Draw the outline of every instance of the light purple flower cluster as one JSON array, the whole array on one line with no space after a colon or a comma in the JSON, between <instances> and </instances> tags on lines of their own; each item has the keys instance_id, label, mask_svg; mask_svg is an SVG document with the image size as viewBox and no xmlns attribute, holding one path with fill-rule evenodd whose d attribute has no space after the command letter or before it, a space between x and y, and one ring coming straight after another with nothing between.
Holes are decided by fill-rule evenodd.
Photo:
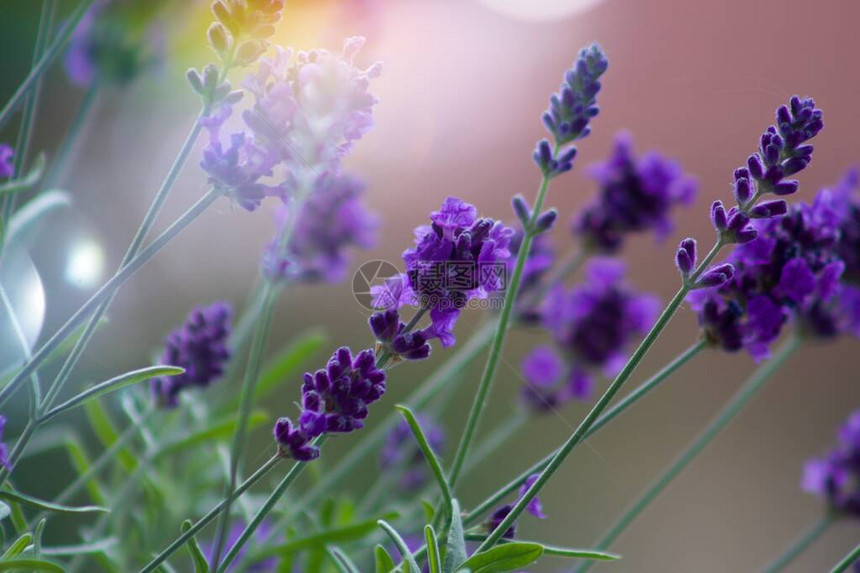
<instances>
[{"instance_id":1,"label":"light purple flower cluster","mask_svg":"<svg viewBox=\"0 0 860 573\"><path fill-rule=\"evenodd\" d=\"M522 362L521 369L528 386L523 389L523 397L527 405L538 410L545 410L573 399L589 399L594 385L593 374L596 370L607 376L615 376L626 361L626 348L640 335L646 333L655 320L659 304L654 296L638 292L624 281L625 267L619 260L596 258L589 262L584 283L570 291L559 285L550 292L545 303L547 309L543 317L543 324L551 332L556 348L537 346Z\"/></svg>"},{"instance_id":2,"label":"light purple flower cluster","mask_svg":"<svg viewBox=\"0 0 860 573\"><path fill-rule=\"evenodd\" d=\"M311 193L318 187L318 181L339 174L340 161L356 141L373 127L372 108L378 100L368 90L371 79L379 75L382 66L376 64L366 69L358 69L352 62L364 42L363 38L346 39L342 55L320 50L298 53L294 59L291 51L279 48L274 58L263 58L256 73L250 75L243 85L254 97L254 106L243 113L243 119L248 131L232 134L229 147L222 144L221 129L230 114L228 100L203 121L211 135L201 166L209 174L211 185L222 189L244 209L255 210L265 196L275 196L286 202L297 192L304 194ZM263 182L272 178L280 183L271 185Z\"/></svg>"},{"instance_id":3,"label":"light purple flower cluster","mask_svg":"<svg viewBox=\"0 0 860 573\"><path fill-rule=\"evenodd\" d=\"M596 102L596 97L601 88L600 78L608 67L608 61L598 44L593 44L581 50L573 67L566 72L559 93L551 95L550 107L542 116L543 123L554 139L554 146L546 139L539 141L533 157L545 177L553 177L572 169L577 149L569 144L590 134L590 122L599 112Z\"/></svg>"},{"instance_id":4,"label":"light purple flower cluster","mask_svg":"<svg viewBox=\"0 0 860 573\"><path fill-rule=\"evenodd\" d=\"M616 138L612 154L606 161L592 167L590 173L599 186L599 194L595 202L583 210L573 221L573 232L589 249L608 254L618 252L628 234L653 230L659 239L665 238L673 229L670 216L671 211L676 205L683 204L689 205L695 197L698 185L694 179L684 174L679 164L654 151L649 152L638 158L634 155L632 139L629 133L621 133Z\"/></svg>"},{"instance_id":5,"label":"light purple flower cluster","mask_svg":"<svg viewBox=\"0 0 860 573\"><path fill-rule=\"evenodd\" d=\"M13 177L15 175L14 162L13 164L14 151L12 147L7 144L3 143L0 146L0 178L4 179Z\"/></svg>"},{"instance_id":6,"label":"light purple flower cluster","mask_svg":"<svg viewBox=\"0 0 860 573\"><path fill-rule=\"evenodd\" d=\"M401 420L393 429L389 435L380 453L380 466L383 470L403 472L398 485L404 490L413 491L418 489L426 483L428 478L427 463L408 424L405 420ZM416 417L429 444L432 451L438 455L442 453L446 442L444 429L426 415L418 414Z\"/></svg>"},{"instance_id":7,"label":"light purple flower cluster","mask_svg":"<svg viewBox=\"0 0 860 573\"><path fill-rule=\"evenodd\" d=\"M151 390L156 403L163 407L173 407L177 405L180 392L189 387L206 387L223 375L225 367L231 356L228 344L231 328L232 309L228 303L216 302L208 307L198 307L191 311L183 325L170 333L165 340L165 348L161 358L161 364L183 367L186 371L181 375L159 377L151 381Z\"/></svg>"},{"instance_id":8,"label":"light purple flower cluster","mask_svg":"<svg viewBox=\"0 0 860 573\"><path fill-rule=\"evenodd\" d=\"M513 508L514 504L505 504L497 509L489 515L484 525L488 534L496 529L508 515ZM534 516L540 519L546 519L548 516L544 514L542 504L539 498L536 496L526 505L526 510ZM526 493L537 480L539 476L538 474L533 474L524 482L520 488L517 501ZM516 536L517 525L515 521L502 536L505 539L514 539Z\"/></svg>"},{"instance_id":9,"label":"light purple flower cluster","mask_svg":"<svg viewBox=\"0 0 860 573\"><path fill-rule=\"evenodd\" d=\"M368 416L368 406L379 399L386 391L386 375L384 370L377 368L375 354L369 349L360 352L354 358L349 348L342 347L334 352L325 369L305 374L302 389L302 410L297 425L285 417L278 419L274 428L274 436L280 448L281 455L300 461L309 461L319 457L319 449L311 441L325 433L348 433L364 427L363 420Z\"/></svg>"},{"instance_id":10,"label":"light purple flower cluster","mask_svg":"<svg viewBox=\"0 0 860 573\"><path fill-rule=\"evenodd\" d=\"M3 440L3 435L7 421L6 417L0 414L0 465L7 469L11 469L8 458L8 452L7 447Z\"/></svg>"},{"instance_id":11,"label":"light purple flower cluster","mask_svg":"<svg viewBox=\"0 0 860 573\"><path fill-rule=\"evenodd\" d=\"M318 180L314 191L303 205L296 219L292 236L286 248L282 248L280 237L288 222L288 207L280 206L276 215L276 225L279 231L264 252L262 263L263 274L271 279L301 282L338 282L343 279L349 264L348 249L353 246L365 249L371 248L375 242L375 232L378 227L378 218L366 210L360 199L365 185L356 177L347 175Z\"/></svg>"},{"instance_id":12,"label":"light purple flower cluster","mask_svg":"<svg viewBox=\"0 0 860 573\"><path fill-rule=\"evenodd\" d=\"M549 234L540 234L535 236L531 244L530 251L523 268L520 285L517 295L517 301L515 309L517 320L524 324L535 324L541 321L540 300L535 300L537 293L555 262L555 249ZM510 255L507 265L507 277L512 276L524 234L521 229L517 229L511 239L509 246ZM497 293L498 297L505 293Z\"/></svg>"},{"instance_id":13,"label":"light purple flower cluster","mask_svg":"<svg viewBox=\"0 0 860 573\"><path fill-rule=\"evenodd\" d=\"M804 491L817 495L826 500L831 510L838 514L860 519L860 410L853 412L839 432L837 446L826 457L813 459L807 462L804 471L802 485Z\"/></svg>"},{"instance_id":14,"label":"light purple flower cluster","mask_svg":"<svg viewBox=\"0 0 860 573\"><path fill-rule=\"evenodd\" d=\"M455 341L453 327L461 311L471 299L486 297L490 293L506 288L504 271L510 256L509 246L514 230L489 218L478 218L476 207L455 197L447 197L439 210L430 214L431 225L418 227L415 231L415 246L405 251L403 257L407 271L405 279L397 278L388 284L383 298L386 307L397 309L405 304L417 304L429 313L432 323L432 330L425 331L426 336L439 338L443 347L450 347Z\"/></svg>"}]
</instances>

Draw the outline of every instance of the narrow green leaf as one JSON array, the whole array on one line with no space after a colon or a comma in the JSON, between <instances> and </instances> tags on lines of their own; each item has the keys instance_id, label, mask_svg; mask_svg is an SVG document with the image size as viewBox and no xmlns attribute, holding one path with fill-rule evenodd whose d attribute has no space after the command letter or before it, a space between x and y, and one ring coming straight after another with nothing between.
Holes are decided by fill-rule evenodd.
<instances>
[{"instance_id":1,"label":"narrow green leaf","mask_svg":"<svg viewBox=\"0 0 860 573\"><path fill-rule=\"evenodd\" d=\"M442 573L441 563L438 543L435 532L432 526L429 524L424 527L425 538L427 549L427 556L430 573Z\"/></svg>"},{"instance_id":2,"label":"narrow green leaf","mask_svg":"<svg viewBox=\"0 0 860 573\"><path fill-rule=\"evenodd\" d=\"M475 554L463 563L461 567L470 570L474 573L504 573L519 570L537 561L543 553L543 548L540 544L524 542L512 542L493 547L485 552Z\"/></svg>"},{"instance_id":3,"label":"narrow green leaf","mask_svg":"<svg viewBox=\"0 0 860 573\"><path fill-rule=\"evenodd\" d=\"M398 512L388 512L380 518L365 521L338 528L334 528L274 547L261 553L262 556L279 555L286 555L313 547L323 547L327 545L337 543L341 544L363 538L377 529L378 519L393 520L399 517Z\"/></svg>"},{"instance_id":4,"label":"narrow green leaf","mask_svg":"<svg viewBox=\"0 0 860 573\"><path fill-rule=\"evenodd\" d=\"M12 502L7 505L11 510L11 519L16 533L20 535L28 531L28 525L23 511L21 508L21 504ZM6 489L11 490L7 483Z\"/></svg>"},{"instance_id":5,"label":"narrow green leaf","mask_svg":"<svg viewBox=\"0 0 860 573\"><path fill-rule=\"evenodd\" d=\"M90 506L74 507L57 504L28 496L20 493L7 491L0 491L0 499L3 499L24 505L40 510L63 514L74 514L98 512L109 512L107 508L95 506Z\"/></svg>"},{"instance_id":6,"label":"narrow green leaf","mask_svg":"<svg viewBox=\"0 0 860 573\"><path fill-rule=\"evenodd\" d=\"M621 559L620 555L604 551L578 548L572 548L553 546L539 543L542 547L545 555L550 555L564 558L597 560L604 561L612 561ZM482 534L466 534L466 540L481 542L486 539L486 535ZM499 544L510 544L511 540L501 539ZM521 540L521 542L532 543L538 543L536 542Z\"/></svg>"},{"instance_id":7,"label":"narrow green leaf","mask_svg":"<svg viewBox=\"0 0 860 573\"><path fill-rule=\"evenodd\" d=\"M401 405L394 406L404 417L413 433L416 440L438 483L445 500L446 507L451 508L452 495L451 489L440 463L436 455L433 451L414 414L407 406Z\"/></svg>"},{"instance_id":8,"label":"narrow green leaf","mask_svg":"<svg viewBox=\"0 0 860 573\"><path fill-rule=\"evenodd\" d=\"M19 555L28 547L32 540L32 535L29 533L24 533L14 542L10 546L0 557L0 561L6 561Z\"/></svg>"},{"instance_id":9,"label":"narrow green leaf","mask_svg":"<svg viewBox=\"0 0 860 573\"><path fill-rule=\"evenodd\" d=\"M204 443L230 437L234 433L237 423L237 415L232 415L229 419L217 421L186 437L165 444L155 455L157 459L179 451L191 450ZM269 420L268 416L262 411L254 411L248 419L248 426L250 430Z\"/></svg>"},{"instance_id":10,"label":"narrow green leaf","mask_svg":"<svg viewBox=\"0 0 860 573\"><path fill-rule=\"evenodd\" d=\"M46 556L72 556L82 554L87 554L102 553L114 547L117 543L117 539L112 537L95 542L76 545L45 547L42 548L42 554Z\"/></svg>"},{"instance_id":11,"label":"narrow green leaf","mask_svg":"<svg viewBox=\"0 0 860 573\"><path fill-rule=\"evenodd\" d=\"M340 573L360 573L360 571L352 561L339 549L335 547L329 547L328 551Z\"/></svg>"},{"instance_id":12,"label":"narrow green leaf","mask_svg":"<svg viewBox=\"0 0 860 573\"><path fill-rule=\"evenodd\" d=\"M143 381L162 376L174 376L184 373L184 369L179 367L158 365L128 372L98 384L79 394L52 409L41 417L42 423L57 415L103 395Z\"/></svg>"},{"instance_id":13,"label":"narrow green leaf","mask_svg":"<svg viewBox=\"0 0 860 573\"><path fill-rule=\"evenodd\" d=\"M65 446L70 458L71 462L79 476L89 473L91 464L90 458L76 437L70 437L66 442ZM86 482L86 487L92 501L97 504L102 505L106 503L106 497L95 475L94 475Z\"/></svg>"},{"instance_id":14,"label":"narrow green leaf","mask_svg":"<svg viewBox=\"0 0 860 573\"><path fill-rule=\"evenodd\" d=\"M401 554L405 573L420 573L421 570L418 566L411 552L405 542L395 529L384 520L379 520L378 524L389 537L398 549Z\"/></svg>"},{"instance_id":15,"label":"narrow green leaf","mask_svg":"<svg viewBox=\"0 0 860 573\"><path fill-rule=\"evenodd\" d=\"M33 554L36 559L39 559L41 556L41 544L42 536L46 522L44 518L39 521L34 530L33 539Z\"/></svg>"},{"instance_id":16,"label":"narrow green leaf","mask_svg":"<svg viewBox=\"0 0 860 573\"><path fill-rule=\"evenodd\" d=\"M18 239L21 234L29 232L40 218L49 212L61 207L71 206L72 202L71 195L65 191L53 190L38 195L19 208L11 218L6 229L5 242L10 244L13 240Z\"/></svg>"},{"instance_id":17,"label":"narrow green leaf","mask_svg":"<svg viewBox=\"0 0 860 573\"><path fill-rule=\"evenodd\" d=\"M17 559L13 560L0 562L0 571L13 571L17 570L56 573L63 573L64 569L58 565L47 561L36 559Z\"/></svg>"},{"instance_id":18,"label":"narrow green leaf","mask_svg":"<svg viewBox=\"0 0 860 573\"><path fill-rule=\"evenodd\" d=\"M46 161L44 152L37 157L28 173L24 177L0 184L0 197L26 190L36 184L41 177Z\"/></svg>"},{"instance_id":19,"label":"narrow green leaf","mask_svg":"<svg viewBox=\"0 0 860 573\"><path fill-rule=\"evenodd\" d=\"M394 570L396 566L393 560L386 550L382 545L376 545L375 550L376 573L389 573Z\"/></svg>"},{"instance_id":20,"label":"narrow green leaf","mask_svg":"<svg viewBox=\"0 0 860 573\"><path fill-rule=\"evenodd\" d=\"M201 550L194 536L191 536L188 540L186 544L193 560L195 573L209 573L210 570L208 562ZM191 520L185 520L181 526L181 531L184 535L193 525Z\"/></svg>"},{"instance_id":21,"label":"narrow green leaf","mask_svg":"<svg viewBox=\"0 0 860 573\"><path fill-rule=\"evenodd\" d=\"M426 500L421 500L421 504L425 514L425 518L426 522L430 523L434 522L435 517L436 513L435 507L431 503Z\"/></svg>"},{"instance_id":22,"label":"narrow green leaf","mask_svg":"<svg viewBox=\"0 0 860 573\"><path fill-rule=\"evenodd\" d=\"M459 566L465 562L467 558L462 520L459 503L456 499L451 499L451 519L446 546L446 553L444 561L443 573L452 573L457 570Z\"/></svg>"},{"instance_id":23,"label":"narrow green leaf","mask_svg":"<svg viewBox=\"0 0 860 573\"><path fill-rule=\"evenodd\" d=\"M119 435L110 417L102 404L98 401L90 401L84 403L84 407L88 420L93 431L99 440L106 449L110 447L117 439ZM138 465L136 456L127 448L122 448L116 453L121 466L129 473L133 471Z\"/></svg>"}]
</instances>

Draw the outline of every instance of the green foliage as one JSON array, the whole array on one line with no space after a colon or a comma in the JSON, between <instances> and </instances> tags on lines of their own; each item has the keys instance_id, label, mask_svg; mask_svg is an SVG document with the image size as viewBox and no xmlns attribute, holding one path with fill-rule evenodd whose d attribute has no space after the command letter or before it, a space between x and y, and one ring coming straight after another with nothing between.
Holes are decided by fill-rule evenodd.
<instances>
[{"instance_id":1,"label":"green foliage","mask_svg":"<svg viewBox=\"0 0 860 573\"><path fill-rule=\"evenodd\" d=\"M466 561L467 555L465 543L465 539L459 503L457 499L452 499L450 511L451 515L451 520L447 538L445 559L444 560L443 573L452 573L458 570L459 566Z\"/></svg>"},{"instance_id":2,"label":"green foliage","mask_svg":"<svg viewBox=\"0 0 860 573\"><path fill-rule=\"evenodd\" d=\"M504 573L519 570L537 561L543 553L543 548L540 544L525 542L513 542L496 546L485 552L479 553L472 556L464 562L459 570L469 570L473 573Z\"/></svg>"},{"instance_id":3,"label":"green foliage","mask_svg":"<svg viewBox=\"0 0 860 573\"><path fill-rule=\"evenodd\" d=\"M438 543L435 532L432 525L427 524L424 529L426 546L427 546L427 556L430 573L442 573L442 569L440 553Z\"/></svg>"},{"instance_id":4,"label":"green foliage","mask_svg":"<svg viewBox=\"0 0 860 573\"><path fill-rule=\"evenodd\" d=\"M194 566L194 573L209 573L210 570L208 562L200 548L194 536L191 536L186 543L188 550L191 555ZM184 535L192 526L191 520L185 520L181 526L181 531Z\"/></svg>"},{"instance_id":5,"label":"green foliage","mask_svg":"<svg viewBox=\"0 0 860 573\"><path fill-rule=\"evenodd\" d=\"M8 491L0 491L0 499L17 503L31 507L38 510L62 514L73 514L97 512L109 512L107 508L96 506L71 507L37 499L20 493Z\"/></svg>"},{"instance_id":6,"label":"green foliage","mask_svg":"<svg viewBox=\"0 0 860 573\"><path fill-rule=\"evenodd\" d=\"M404 569L405 573L420 573L420 569L411 552L403 539L395 529L384 520L379 520L378 524L388 536L401 554L403 561Z\"/></svg>"},{"instance_id":7,"label":"green foliage","mask_svg":"<svg viewBox=\"0 0 860 573\"><path fill-rule=\"evenodd\" d=\"M385 548L381 545L375 545L375 555L376 573L389 573L395 569L395 563Z\"/></svg>"}]
</instances>

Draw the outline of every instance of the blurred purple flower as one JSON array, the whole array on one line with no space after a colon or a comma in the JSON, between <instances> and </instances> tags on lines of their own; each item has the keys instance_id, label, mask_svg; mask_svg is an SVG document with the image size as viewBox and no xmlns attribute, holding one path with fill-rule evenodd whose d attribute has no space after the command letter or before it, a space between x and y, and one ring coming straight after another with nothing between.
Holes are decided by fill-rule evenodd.
<instances>
[{"instance_id":1,"label":"blurred purple flower","mask_svg":"<svg viewBox=\"0 0 860 573\"><path fill-rule=\"evenodd\" d=\"M248 552L248 544L240 549L231 565L225 569L228 573L241 570L250 573L267 573L276 571L278 563L278 558L273 556L248 564L244 563L240 566ZM246 526L244 520L236 520L231 527L226 542L226 547L231 548L240 538ZM260 524L256 531L256 536L261 539L267 538L272 528L271 520L265 519ZM215 545L214 540L202 544L201 549L207 560L211 564L214 557Z\"/></svg>"},{"instance_id":2,"label":"blurred purple flower","mask_svg":"<svg viewBox=\"0 0 860 573\"><path fill-rule=\"evenodd\" d=\"M509 514L513 508L513 504L505 504L490 514L484 524L485 529L488 534L495 530ZM548 517L543 512L542 504L539 497L535 496L526 507L526 511L540 519L545 519ZM527 478L520 488L517 499L518 502L538 478L540 474L533 474ZM517 530L517 524L515 521L502 536L505 539L515 539Z\"/></svg>"},{"instance_id":3,"label":"blurred purple flower","mask_svg":"<svg viewBox=\"0 0 860 573\"><path fill-rule=\"evenodd\" d=\"M653 151L638 158L634 155L631 134L624 132L617 136L612 154L607 161L591 167L591 175L598 182L600 190L596 201L576 217L572 231L591 248L603 253L614 253L620 249L627 234L640 232L653 231L660 240L672 232L671 211L678 204L690 204L694 198L697 188L695 180L685 174L677 163Z\"/></svg>"},{"instance_id":4,"label":"blurred purple flower","mask_svg":"<svg viewBox=\"0 0 860 573\"><path fill-rule=\"evenodd\" d=\"M7 421L6 416L0 415L0 466L4 467L8 470L12 470L8 459L8 452L7 447L3 440L3 435Z\"/></svg>"},{"instance_id":5,"label":"blurred purple flower","mask_svg":"<svg viewBox=\"0 0 860 573\"><path fill-rule=\"evenodd\" d=\"M839 431L836 447L824 457L810 460L806 463L802 481L803 491L817 495L827 501L830 509L841 515L860 518L860 411L854 411Z\"/></svg>"},{"instance_id":6,"label":"blurred purple flower","mask_svg":"<svg viewBox=\"0 0 860 573\"><path fill-rule=\"evenodd\" d=\"M4 179L11 178L15 175L14 164L13 162L14 152L13 148L7 144L3 143L0 146L0 178Z\"/></svg>"},{"instance_id":7,"label":"blurred purple flower","mask_svg":"<svg viewBox=\"0 0 860 573\"><path fill-rule=\"evenodd\" d=\"M428 476L428 466L423 453L420 449L408 424L405 420L401 420L394 427L388 437L380 453L380 466L383 470L403 472L399 484L402 489L412 491L419 489L426 483ZM433 452L440 456L445 446L445 433L443 428L427 416L418 413L416 417Z\"/></svg>"},{"instance_id":8,"label":"blurred purple flower","mask_svg":"<svg viewBox=\"0 0 860 573\"><path fill-rule=\"evenodd\" d=\"M184 324L170 333L165 340L165 348L161 358L161 364L183 367L185 371L182 375L161 377L152 380L151 385L152 394L158 405L164 407L176 407L179 394L184 388L192 386L205 388L222 375L231 355L228 345L231 328L232 307L226 302L216 302L208 307L198 307L191 311Z\"/></svg>"}]
</instances>

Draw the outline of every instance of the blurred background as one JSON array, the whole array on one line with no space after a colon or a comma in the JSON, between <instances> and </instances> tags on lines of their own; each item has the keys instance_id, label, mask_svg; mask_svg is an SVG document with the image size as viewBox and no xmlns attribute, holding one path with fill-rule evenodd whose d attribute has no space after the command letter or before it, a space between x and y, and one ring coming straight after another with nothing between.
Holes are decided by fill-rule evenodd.
<instances>
[{"instance_id":1,"label":"blurred background","mask_svg":"<svg viewBox=\"0 0 860 573\"><path fill-rule=\"evenodd\" d=\"M539 178L530 153L544 133L539 118L581 46L598 40L611 59L592 136L582 142L574 171L553 183L549 200L563 215L552 236L559 251L574 248L566 221L596 193L583 167L605 158L619 129L631 131L638 151L656 149L677 160L701 182L698 199L691 208L677 210L676 232L661 245L648 236L630 243L624 254L633 283L668 300L678 285L672 258L677 240L687 235L710 241L709 203L730 197L732 172L754 149L775 108L794 94L813 96L825 113L825 130L816 139L815 161L801 176L800 201L839 178L847 167L860 163L860 115L857 111L860 4L853 0L830 0L814 5L786 0L677 3L673 0L290 0L274 41L287 47L340 49L344 36L367 35L360 63L384 62L384 72L373 88L381 101L375 111L376 127L351 153L345 167L368 182L367 203L382 219L377 247L355 255L353 267L375 258L399 263L400 253L411 244L412 230L451 193L476 204L484 215L510 219L509 197L518 192L532 199ZM836 427L860 404L860 364L854 339L803 350L719 439L632 525L614 547L625 560L595 568L601 571L745 571L758 569L821 515L822 503L798 489L803 461L830 448ZM199 104L184 81L184 69L214 60L205 47L205 32L211 18L206 1L170 3L159 30L165 47L162 62L128 84L99 90L89 123L60 186L73 194L73 208L57 211L32 239L19 275L34 328L43 341L113 272L193 121ZM521 537L562 545L589 547L628 505L715 414L754 366L747 356L708 352L576 452L541 495L550 520L521 519ZM250 214L221 200L123 288L68 390L150 362L165 335L196 305L223 298L241 306L258 275L259 255L274 230L270 207ZM365 311L354 301L348 279L341 284L294 288L281 299L273 340L278 344L311 327L321 327L333 347L369 345ZM587 404L571 404L559 413L537 416L488 463L462 483L459 494L468 508L562 442L589 408ZM6 102L27 72L38 21L39 2L0 1L0 51L3 55L0 100ZM56 66L45 79L32 149L53 154L87 93ZM819 571L830 567L858 542L860 527L847 522L837 525L795 562L792 571ZM688 346L698 333L694 314L682 309L628 386L632 387ZM192 156L155 229L162 230L206 190L205 176ZM429 361L393 370L386 399L374 409L371 419L389 409L447 357L437 348ZM515 408L521 383L516 369L502 366L482 431L503 425ZM45 454L22 461L20 478L31 494L51 495L67 461ZM470 367L445 421L453 451L483 365L483 356ZM515 365L546 334L516 331L509 339L505 363ZM280 402L266 405L272 417L292 412L299 380L286 382ZM376 459L370 459L348 487L359 497L377 471ZM16 435L27 414L24 400L11 405L6 437ZM478 310L464 315L456 328L461 342L477 327ZM335 440L324 457L332 459L362 436L358 434ZM272 450L267 425L255 435L255 453ZM564 563L545 559L535 571L559 571ZM12 144L14 121L0 138Z\"/></svg>"}]
</instances>

